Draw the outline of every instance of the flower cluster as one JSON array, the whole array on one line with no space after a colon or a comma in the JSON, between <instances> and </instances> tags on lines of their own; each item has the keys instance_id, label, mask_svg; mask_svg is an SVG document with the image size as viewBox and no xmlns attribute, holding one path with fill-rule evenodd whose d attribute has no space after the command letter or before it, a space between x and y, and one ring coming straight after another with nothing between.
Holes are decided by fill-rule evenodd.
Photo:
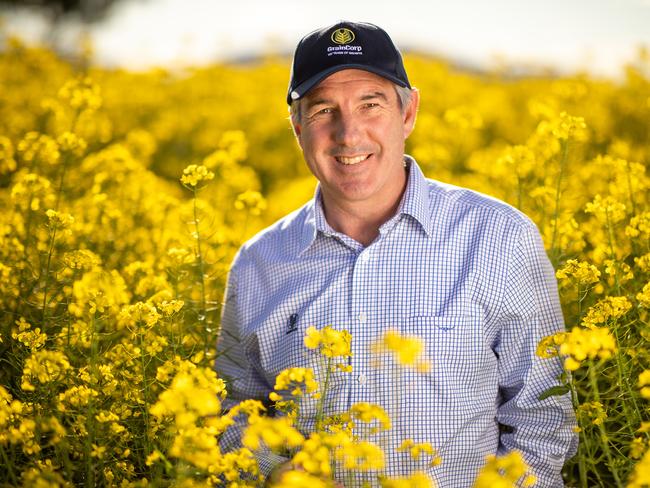
<instances>
[{"instance_id":1,"label":"flower cluster","mask_svg":"<svg viewBox=\"0 0 650 488\"><path fill-rule=\"evenodd\" d=\"M611 358L616 351L616 342L610 330L604 327L598 328L588 328L574 327L569 333L564 336L564 339L560 346L560 354L567 356L564 363L566 368L571 371L578 369L586 358L593 359L598 358L604 360Z\"/></svg>"},{"instance_id":2,"label":"flower cluster","mask_svg":"<svg viewBox=\"0 0 650 488\"><path fill-rule=\"evenodd\" d=\"M0 318L0 465L0 486L253 486L262 484L254 450L246 447L224 454L218 446L225 429L243 419L251 428L247 442L253 447L277 446L303 470L286 472L282 486L333 486L333 479L371 479L379 486L433 486L423 471L392 479L383 474L392 453L380 454L381 436L398 421L390 405L357 404L347 411L333 410L328 389L341 385L351 368L351 336L337 325L309 329L305 361L279 375L272 399L280 424L269 423L264 404L251 399L223 412L224 384L212 373L225 279L233 256L244 240L313 197L314 179L308 176L286 123L286 66L273 58L244 66L215 65L178 74L163 70L135 73L66 61L52 51L7 38L0 55L0 304L5 312ZM463 73L440 61L414 55L405 56L410 78L441 95L424 101L406 148L427 176L487 193L510 203L531 217L539 228L557 276L566 324L581 326L541 339L534 361L565 361L568 371L558 378L558 385L541 395L570 394L578 414L579 452L565 470L566 486L644 486L650 471L650 414L643 404L648 398L650 294L650 147L648 143L649 55L642 52L616 83L583 75L531 78ZM402 374L405 366L425 374L431 364L420 339L380 330L375 351L380 374ZM445 453L441 446L406 439L399 456L417 458L430 471ZM521 468L492 458L477 483L506 486Z\"/></svg>"}]
</instances>

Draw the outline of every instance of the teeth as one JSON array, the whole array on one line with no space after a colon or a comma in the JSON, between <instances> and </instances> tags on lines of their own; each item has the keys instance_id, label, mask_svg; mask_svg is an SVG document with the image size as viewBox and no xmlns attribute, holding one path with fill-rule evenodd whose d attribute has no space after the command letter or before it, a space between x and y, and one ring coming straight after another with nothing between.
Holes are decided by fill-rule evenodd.
<instances>
[{"instance_id":1,"label":"teeth","mask_svg":"<svg viewBox=\"0 0 650 488\"><path fill-rule=\"evenodd\" d=\"M352 165L357 164L367 159L368 155L364 155L360 156L352 157L347 157L341 156L337 157L337 160L342 163L346 165Z\"/></svg>"}]
</instances>

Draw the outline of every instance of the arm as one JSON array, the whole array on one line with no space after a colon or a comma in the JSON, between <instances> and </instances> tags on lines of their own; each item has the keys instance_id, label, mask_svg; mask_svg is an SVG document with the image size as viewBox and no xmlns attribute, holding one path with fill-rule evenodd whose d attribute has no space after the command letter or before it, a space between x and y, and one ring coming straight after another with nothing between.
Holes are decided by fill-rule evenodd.
<instances>
[{"instance_id":1,"label":"arm","mask_svg":"<svg viewBox=\"0 0 650 488\"><path fill-rule=\"evenodd\" d=\"M259 399L264 403L268 403L268 395L271 390L268 384L258 373L246 356L245 348L241 340L241 330L242 322L240 310L243 305L238 292L238 272L243 260L243 253L241 249L234 261L230 271L222 308L221 326L217 348L215 366L216 372L228 382L228 395L222 404L225 411L229 410L242 400L249 399ZM246 424L246 419L238 418L235 424L231 426L225 431L220 440L220 448L225 452L241 448L241 436ZM274 453L267 449L260 449L255 454L262 475L268 477L272 470L288 459Z\"/></svg>"},{"instance_id":2,"label":"arm","mask_svg":"<svg viewBox=\"0 0 650 488\"><path fill-rule=\"evenodd\" d=\"M501 402L497 415L498 422L512 428L501 434L499 448L501 454L516 448L520 451L538 479L537 487L557 487L563 485L560 471L565 461L575 453L577 446L577 434L573 431L576 423L569 395L553 396L540 402L539 395L551 387L559 384L558 378L563 370L560 358L542 359L536 356L536 348L539 341L546 336L565 329L557 289L554 271L546 255L539 233L532 223L520 231L510 252L500 320L500 337L495 351L498 355L498 373Z\"/></svg>"}]
</instances>

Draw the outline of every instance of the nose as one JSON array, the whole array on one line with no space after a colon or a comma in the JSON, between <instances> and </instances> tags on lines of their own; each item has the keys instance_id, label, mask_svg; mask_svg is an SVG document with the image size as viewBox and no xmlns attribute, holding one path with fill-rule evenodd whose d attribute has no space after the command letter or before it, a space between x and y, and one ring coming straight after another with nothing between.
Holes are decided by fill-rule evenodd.
<instances>
[{"instance_id":1,"label":"nose","mask_svg":"<svg viewBox=\"0 0 650 488\"><path fill-rule=\"evenodd\" d=\"M350 113L345 111L341 111L337 114L334 134L335 142L339 145L349 147L354 147L360 141L360 127L359 120Z\"/></svg>"}]
</instances>

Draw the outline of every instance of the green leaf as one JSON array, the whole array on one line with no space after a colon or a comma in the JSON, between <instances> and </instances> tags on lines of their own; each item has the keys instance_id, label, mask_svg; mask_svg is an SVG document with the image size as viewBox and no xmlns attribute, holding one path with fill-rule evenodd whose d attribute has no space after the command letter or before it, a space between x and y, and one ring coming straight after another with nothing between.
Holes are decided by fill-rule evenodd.
<instances>
[{"instance_id":1,"label":"green leaf","mask_svg":"<svg viewBox=\"0 0 650 488\"><path fill-rule=\"evenodd\" d=\"M565 385L555 386L550 388L539 395L538 399L541 401L552 396L560 396L565 394L569 392L570 390L569 386Z\"/></svg>"}]
</instances>

